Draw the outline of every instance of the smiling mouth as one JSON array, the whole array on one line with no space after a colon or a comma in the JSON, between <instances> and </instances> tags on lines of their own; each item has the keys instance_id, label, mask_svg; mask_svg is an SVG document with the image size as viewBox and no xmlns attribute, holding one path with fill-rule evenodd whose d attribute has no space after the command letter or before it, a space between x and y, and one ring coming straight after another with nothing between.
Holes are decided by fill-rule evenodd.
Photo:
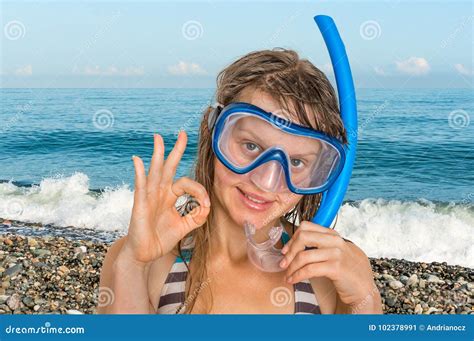
<instances>
[{"instance_id":1,"label":"smiling mouth","mask_svg":"<svg viewBox=\"0 0 474 341\"><path fill-rule=\"evenodd\" d=\"M246 192L241 189L237 187L238 190L248 205L256 209L265 209L269 207L274 201L274 200L270 201L260 196L256 195L252 193Z\"/></svg>"}]
</instances>

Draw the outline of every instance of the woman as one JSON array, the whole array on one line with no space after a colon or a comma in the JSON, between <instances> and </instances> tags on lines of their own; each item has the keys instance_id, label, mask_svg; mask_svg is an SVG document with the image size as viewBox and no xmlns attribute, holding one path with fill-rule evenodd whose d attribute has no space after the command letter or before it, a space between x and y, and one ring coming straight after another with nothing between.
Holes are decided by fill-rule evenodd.
<instances>
[{"instance_id":1,"label":"woman","mask_svg":"<svg viewBox=\"0 0 474 341\"><path fill-rule=\"evenodd\" d=\"M160 135L154 135L154 151L147 177L141 158L134 156L135 176L134 204L128 234L110 247L103 264L100 287L113 292L111 303L98 308L98 313L240 313L244 314L343 313L382 313L380 294L375 285L367 256L354 244L341 238L336 231L311 223L321 199L321 194L311 190L329 184L329 180L337 175L337 166L341 161L337 146L347 143L346 134L340 118L335 92L325 75L307 60L301 60L293 50L275 49L254 52L242 57L223 70L218 76L215 98L219 104L218 108L209 107L204 113L200 128L198 150L193 179L182 178L173 183L175 172L186 146L187 134L181 131L173 149L165 161L163 140ZM278 265L282 271L264 272L254 266L247 253L247 241L243 226L249 222L256 227L255 239L263 241L273 226L280 225L284 227L284 235L277 245L285 256ZM270 149L274 153L283 155L279 162L271 160L246 173L237 173L236 169ZM286 133L284 128L260 119L269 115L278 118L274 121L304 131L315 138ZM175 204L178 197L186 194L191 196L184 208L177 210ZM250 109L236 115L229 114L232 104ZM227 114L230 119L215 121ZM253 110L262 116L248 114ZM280 165L286 163L287 171Z\"/></svg>"}]
</instances>

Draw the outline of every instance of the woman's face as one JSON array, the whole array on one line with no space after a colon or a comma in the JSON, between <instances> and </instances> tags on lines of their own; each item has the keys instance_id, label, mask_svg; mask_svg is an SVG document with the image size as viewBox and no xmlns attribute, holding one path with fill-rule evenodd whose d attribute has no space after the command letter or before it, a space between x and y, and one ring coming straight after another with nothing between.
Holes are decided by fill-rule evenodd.
<instances>
[{"instance_id":1,"label":"woman's face","mask_svg":"<svg viewBox=\"0 0 474 341\"><path fill-rule=\"evenodd\" d=\"M291 192L284 182L284 187L276 192L267 191L257 187L250 177L251 172L240 175L233 172L224 165L215 157L214 160L215 169L214 188L213 190L217 199L230 218L237 224L243 226L245 220L249 221L259 228L275 224L277 219L287 213L298 203L302 196ZM256 90L244 90L238 100L242 102L250 103L270 112L277 114L282 111L279 103L266 93ZM283 116L297 123L294 117ZM258 176L265 178L265 171ZM267 167L269 173L272 167ZM270 140L275 138L273 135Z\"/></svg>"}]
</instances>

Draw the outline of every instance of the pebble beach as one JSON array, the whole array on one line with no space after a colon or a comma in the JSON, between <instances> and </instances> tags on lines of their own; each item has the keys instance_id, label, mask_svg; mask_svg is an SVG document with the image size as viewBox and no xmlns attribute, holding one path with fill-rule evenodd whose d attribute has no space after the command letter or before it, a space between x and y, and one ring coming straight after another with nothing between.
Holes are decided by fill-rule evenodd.
<instances>
[{"instance_id":1,"label":"pebble beach","mask_svg":"<svg viewBox=\"0 0 474 341\"><path fill-rule=\"evenodd\" d=\"M95 314L97 305L111 298L106 291L99 291L100 272L104 258L111 241L87 240L50 235L25 236L17 232L13 233L3 231L0 235L0 314ZM370 258L376 284L382 294L385 314L474 314L474 270L466 267L449 265L445 263L427 263L385 258ZM0 219L2 226L10 227L12 222Z\"/></svg>"}]
</instances>

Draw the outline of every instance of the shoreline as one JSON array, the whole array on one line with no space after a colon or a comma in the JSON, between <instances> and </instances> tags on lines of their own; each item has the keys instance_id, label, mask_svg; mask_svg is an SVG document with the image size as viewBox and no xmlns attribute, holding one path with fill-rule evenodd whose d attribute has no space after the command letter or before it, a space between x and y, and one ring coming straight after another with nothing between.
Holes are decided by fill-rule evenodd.
<instances>
[{"instance_id":1,"label":"shoreline","mask_svg":"<svg viewBox=\"0 0 474 341\"><path fill-rule=\"evenodd\" d=\"M102 263L110 243L87 240L75 240L59 236L26 236L16 233L0 234L0 314L94 314L98 303L111 299L111 292L103 289L99 295L99 282ZM382 296L384 313L389 314L474 314L474 270L466 267L435 262L430 263L416 262L391 258L369 258L373 269L375 282Z\"/></svg>"}]
</instances>

